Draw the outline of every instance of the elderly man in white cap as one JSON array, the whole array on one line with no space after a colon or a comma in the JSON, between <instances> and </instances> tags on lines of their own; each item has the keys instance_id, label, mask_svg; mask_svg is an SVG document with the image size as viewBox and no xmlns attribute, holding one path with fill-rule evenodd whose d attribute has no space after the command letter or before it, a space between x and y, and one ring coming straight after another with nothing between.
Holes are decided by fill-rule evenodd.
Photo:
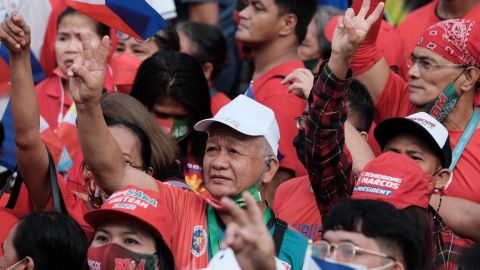
<instances>
[{"instance_id":1,"label":"elderly man in white cap","mask_svg":"<svg viewBox=\"0 0 480 270\"><path fill-rule=\"evenodd\" d=\"M200 196L192 192L168 185L154 179L149 175L128 165L122 153L107 127L99 104L105 63L108 50L108 40L104 38L101 48L97 53L92 52L88 37L82 36L85 61L78 61L71 69L69 74L72 78L71 88L78 113L78 129L80 141L85 160L92 172L96 182L106 193L110 194L129 185L155 190L163 194L160 203L164 209L172 214L174 235L171 245L176 265L180 269L195 269L207 267L209 261L220 249L220 244L224 237L225 229L231 218L229 212L224 209L218 201L223 197L230 197L240 206L246 205L241 193L246 191L252 195L259 205L264 215L263 220L274 240L277 256L288 269L301 269L307 244L306 238L288 228L285 222L278 220L263 198L264 188L272 179L280 165L277 156L279 136L279 128L272 110L245 96L239 96L219 111L215 117L201 121L194 126L196 130L208 132L208 138L203 166L206 192Z\"/></svg>"}]
</instances>

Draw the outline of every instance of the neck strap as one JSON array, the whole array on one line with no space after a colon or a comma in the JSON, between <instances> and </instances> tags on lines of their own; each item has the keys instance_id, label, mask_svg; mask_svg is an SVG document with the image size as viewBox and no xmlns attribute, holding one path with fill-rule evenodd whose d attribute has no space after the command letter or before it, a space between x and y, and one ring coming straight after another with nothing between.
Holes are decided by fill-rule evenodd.
<instances>
[{"instance_id":1,"label":"neck strap","mask_svg":"<svg viewBox=\"0 0 480 270\"><path fill-rule=\"evenodd\" d=\"M468 143L471 139L479 123L479 114L476 108L474 108L473 114L467 126L463 132L459 140L452 153L452 160L451 164L449 168L450 172L452 172L456 166L456 165L462 154Z\"/></svg>"}]
</instances>

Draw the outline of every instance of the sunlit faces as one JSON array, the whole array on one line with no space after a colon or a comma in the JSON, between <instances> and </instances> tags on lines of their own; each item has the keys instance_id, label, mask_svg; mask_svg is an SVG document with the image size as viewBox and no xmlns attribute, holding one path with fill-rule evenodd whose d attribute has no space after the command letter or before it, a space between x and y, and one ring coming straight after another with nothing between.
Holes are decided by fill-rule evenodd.
<instances>
[{"instance_id":1,"label":"sunlit faces","mask_svg":"<svg viewBox=\"0 0 480 270\"><path fill-rule=\"evenodd\" d=\"M10 232L7 237L4 241L1 246L3 255L0 259L0 269L6 269L14 264L20 260L18 257L17 253L13 245L13 240L16 229L16 224L10 231Z\"/></svg>"},{"instance_id":2,"label":"sunlit faces","mask_svg":"<svg viewBox=\"0 0 480 270\"><path fill-rule=\"evenodd\" d=\"M441 167L441 161L436 154L425 142L425 141L414 135L404 133L406 134L400 134L394 137L387 142L382 152L393 152L401 154L406 155L416 161L423 170L427 175L434 175Z\"/></svg>"},{"instance_id":3,"label":"sunlit faces","mask_svg":"<svg viewBox=\"0 0 480 270\"><path fill-rule=\"evenodd\" d=\"M118 41L115 54L118 55L122 53L127 53L134 56L143 61L152 55L160 49L153 38L145 42L136 39L132 37L130 37L125 40L120 40Z\"/></svg>"},{"instance_id":4,"label":"sunlit faces","mask_svg":"<svg viewBox=\"0 0 480 270\"><path fill-rule=\"evenodd\" d=\"M343 242L347 242L351 243L355 246L371 251L379 253L384 253L380 248L376 241L372 238L367 237L360 233L356 232L350 232L339 230L328 230L323 236L323 240L332 244L339 244ZM357 252L351 261L341 261L335 252L331 252L327 258L336 260L341 263L347 263L363 265L367 266L368 268L381 267L393 262L392 260L371 254Z\"/></svg>"},{"instance_id":5,"label":"sunlit faces","mask_svg":"<svg viewBox=\"0 0 480 270\"><path fill-rule=\"evenodd\" d=\"M279 32L283 26L283 16L279 16L279 9L273 0L250 0L245 8L239 13L240 19L236 34L236 38L240 41L245 43L251 46L270 42L278 37Z\"/></svg>"},{"instance_id":6,"label":"sunlit faces","mask_svg":"<svg viewBox=\"0 0 480 270\"><path fill-rule=\"evenodd\" d=\"M207 141L203 164L204 179L206 188L213 196L217 197L238 195L256 182L260 176L265 165L268 157L262 154L259 148L259 140L265 139L261 137L253 137L244 135L224 125L210 127L209 136Z\"/></svg>"},{"instance_id":7,"label":"sunlit faces","mask_svg":"<svg viewBox=\"0 0 480 270\"><path fill-rule=\"evenodd\" d=\"M121 125L115 125L108 128L110 132L119 146L124 156L126 162L134 166L140 167L143 166L142 154L141 150L142 148L141 143L137 136L133 132L133 131L126 127Z\"/></svg>"},{"instance_id":8,"label":"sunlit faces","mask_svg":"<svg viewBox=\"0 0 480 270\"><path fill-rule=\"evenodd\" d=\"M156 252L155 240L153 234L149 231L147 229L144 224L132 218L124 217L120 218L116 217L104 222L97 227L91 246L92 248L99 247L112 243L117 244L133 252L145 254L155 254Z\"/></svg>"},{"instance_id":9,"label":"sunlit faces","mask_svg":"<svg viewBox=\"0 0 480 270\"><path fill-rule=\"evenodd\" d=\"M298 53L299 57L303 60L316 59L320 57L320 50L318 42L317 16L314 16L310 22L307 29L307 33L304 39L301 44L298 48Z\"/></svg>"},{"instance_id":10,"label":"sunlit faces","mask_svg":"<svg viewBox=\"0 0 480 270\"><path fill-rule=\"evenodd\" d=\"M90 41L94 50L98 49L102 38L98 35L95 22L88 17L77 13L65 15L58 25L57 37L55 42L56 62L58 66L65 75L69 67L74 63L74 59L82 54L82 48L80 36L80 33L85 33L90 37Z\"/></svg>"},{"instance_id":11,"label":"sunlit faces","mask_svg":"<svg viewBox=\"0 0 480 270\"><path fill-rule=\"evenodd\" d=\"M418 109L424 111L427 105L438 97L447 86L451 82L461 74L462 70L461 68L449 67L436 68L432 67L430 71L426 72L421 72L418 63L410 67L408 73L410 80L410 94L409 99ZM421 47L416 47L413 54L417 59L428 62L433 65L442 64L454 64L428 49Z\"/></svg>"}]
</instances>

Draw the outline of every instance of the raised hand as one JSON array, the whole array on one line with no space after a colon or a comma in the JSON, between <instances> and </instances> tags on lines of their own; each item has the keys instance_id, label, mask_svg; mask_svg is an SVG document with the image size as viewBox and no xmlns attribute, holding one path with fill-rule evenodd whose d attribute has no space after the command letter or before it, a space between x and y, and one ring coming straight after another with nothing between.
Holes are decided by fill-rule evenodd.
<instances>
[{"instance_id":1,"label":"raised hand","mask_svg":"<svg viewBox=\"0 0 480 270\"><path fill-rule=\"evenodd\" d=\"M366 18L368 12L370 7L370 0L364 0L358 15L355 16L354 11L352 8L347 9L344 16L340 17L334 32L332 42L332 54L336 54L341 55L345 58L350 59L354 54L356 50L365 39L369 30L382 14L383 12L384 2L379 3L371 15Z\"/></svg>"},{"instance_id":2,"label":"raised hand","mask_svg":"<svg viewBox=\"0 0 480 270\"><path fill-rule=\"evenodd\" d=\"M246 210L241 209L231 200L227 198L223 198L221 202L231 215L233 220L227 226L225 234L225 239L222 244L222 248L230 247L234 252L241 269L247 270L252 269L275 269L275 250L273 241L263 220L263 215L259 207L250 194L244 191L243 196L247 205Z\"/></svg>"},{"instance_id":3,"label":"raised hand","mask_svg":"<svg viewBox=\"0 0 480 270\"><path fill-rule=\"evenodd\" d=\"M79 109L82 105L98 105L100 101L102 92L106 66L105 68L110 46L110 41L108 36L104 36L99 47L95 52L93 49L88 35L82 32L81 37L83 51L83 55L76 58L73 65L68 70L66 75L70 77L69 84L72 98Z\"/></svg>"},{"instance_id":4,"label":"raised hand","mask_svg":"<svg viewBox=\"0 0 480 270\"><path fill-rule=\"evenodd\" d=\"M314 82L314 77L311 71L307 69L303 68L297 68L292 72L285 77L281 83L283 84L292 83L288 88L288 93L293 93L299 97L303 99L307 99L312 89Z\"/></svg>"},{"instance_id":5,"label":"raised hand","mask_svg":"<svg viewBox=\"0 0 480 270\"><path fill-rule=\"evenodd\" d=\"M11 54L15 54L29 49L31 38L30 27L26 23L21 15L17 12L13 12L11 16L6 18L4 22L0 25L0 40L7 48Z\"/></svg>"}]
</instances>

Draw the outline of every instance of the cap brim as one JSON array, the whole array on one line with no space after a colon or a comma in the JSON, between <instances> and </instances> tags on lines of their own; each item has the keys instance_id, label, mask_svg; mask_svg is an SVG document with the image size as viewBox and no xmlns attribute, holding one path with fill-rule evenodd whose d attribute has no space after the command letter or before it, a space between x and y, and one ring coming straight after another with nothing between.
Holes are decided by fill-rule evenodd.
<instances>
[{"instance_id":1,"label":"cap brim","mask_svg":"<svg viewBox=\"0 0 480 270\"><path fill-rule=\"evenodd\" d=\"M95 229L97 226L106 221L113 220L119 217L125 217L133 219L143 224L147 225L148 229L152 231L155 235L159 236L164 239L165 238L161 232L152 224L143 220L138 218L138 217L127 212L109 209L98 209L87 212L84 216L84 218L87 223Z\"/></svg>"},{"instance_id":2,"label":"cap brim","mask_svg":"<svg viewBox=\"0 0 480 270\"><path fill-rule=\"evenodd\" d=\"M204 132L208 132L210 128L213 123L220 123L225 125L239 132L240 133L250 136L259 136L263 135L263 133L257 129L247 123L239 123L236 125L233 123L229 121L225 121L221 119L209 118L210 119L205 119L198 122L194 125L194 129L197 131ZM237 127L242 125L242 128Z\"/></svg>"},{"instance_id":3,"label":"cap brim","mask_svg":"<svg viewBox=\"0 0 480 270\"><path fill-rule=\"evenodd\" d=\"M390 118L379 123L376 127L374 131L374 135L377 142L382 150L382 152L385 146L391 139L400 134L408 133L409 134L413 134L426 140L434 147L437 154L440 158L443 167L445 168L450 165L445 163L447 163L447 158L445 154L431 134L423 127L419 124L414 121L407 118Z\"/></svg>"}]
</instances>

